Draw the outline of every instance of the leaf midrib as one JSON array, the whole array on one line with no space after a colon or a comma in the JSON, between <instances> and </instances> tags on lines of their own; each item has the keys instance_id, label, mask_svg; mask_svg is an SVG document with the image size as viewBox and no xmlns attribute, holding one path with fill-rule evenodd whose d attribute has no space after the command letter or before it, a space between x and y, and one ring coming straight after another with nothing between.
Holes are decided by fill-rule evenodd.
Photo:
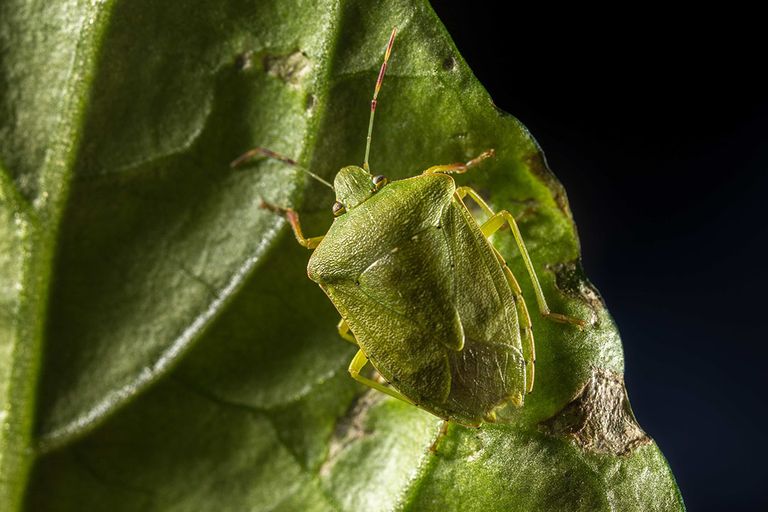
<instances>
[{"instance_id":1,"label":"leaf midrib","mask_svg":"<svg viewBox=\"0 0 768 512\"><path fill-rule=\"evenodd\" d=\"M58 449L91 432L137 396L147 390L163 376L173 369L178 362L204 334L223 309L238 295L244 284L259 267L259 260L251 264L246 263L233 278L239 277L239 282L231 282L227 285L228 293L216 298L217 305L212 311L208 311L202 323L196 318L191 319L190 326L195 323L200 323L180 349L174 351L171 358L163 363L150 378L137 379L117 391L115 400L101 402L87 411L76 420L52 432L42 432L37 446L42 454ZM314 82L318 84L315 95L318 99L316 113L306 127L299 161L308 162L312 160L317 140L318 129L323 123L328 102L329 92L333 85L331 77L336 57L336 48L340 34L339 26L340 4L336 3L335 13L329 14L329 21L326 27L327 40L321 61L321 70L317 74ZM311 185L311 180L305 179L305 190L299 192L295 204L300 204L307 187ZM284 222L278 218L277 222L284 226ZM84 416L88 421L81 421Z\"/></svg>"},{"instance_id":2,"label":"leaf midrib","mask_svg":"<svg viewBox=\"0 0 768 512\"><path fill-rule=\"evenodd\" d=\"M87 100L92 86L94 65L98 60L100 45L94 43L102 38L110 18L112 1L106 0L92 10L92 16L81 25L67 77L65 98L51 144L40 172L41 193L34 202L25 201L16 186L6 187L13 195L15 212L29 227L28 243L23 247L22 276L15 339L9 384L6 416L3 422L2 457L0 461L0 509L10 512L21 509L27 481L36 453L34 428L39 378L45 334L52 268L55 256L62 213L69 190L69 185L80 147L80 135L89 104ZM3 180L10 175L3 170Z\"/></svg>"}]
</instances>

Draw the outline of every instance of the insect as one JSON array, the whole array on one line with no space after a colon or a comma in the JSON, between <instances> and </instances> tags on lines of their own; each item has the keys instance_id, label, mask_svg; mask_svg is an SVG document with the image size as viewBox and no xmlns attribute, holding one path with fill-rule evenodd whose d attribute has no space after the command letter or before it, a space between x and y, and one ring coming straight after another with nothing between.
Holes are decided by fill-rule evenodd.
<instances>
[{"instance_id":1,"label":"insect","mask_svg":"<svg viewBox=\"0 0 768 512\"><path fill-rule=\"evenodd\" d=\"M583 326L582 321L550 311L514 217L507 211L494 212L475 190L468 187L457 187L450 173L464 173L495 154L491 148L468 162L432 166L417 176L392 182L369 171L369 158L375 109L396 33L393 28L374 89L363 166L344 166L337 174L332 185L291 159L264 148L254 148L231 163L233 167L258 155L274 158L300 169L332 188L337 196L332 208L334 222L324 236L305 238L296 211L263 202L262 206L286 217L299 244L313 251L308 264L307 275L323 289L341 315L338 333L359 348L349 367L350 375L359 382L446 419L469 426L500 420L497 410L508 405L522 406L525 394L534 389L535 348L529 313L517 280L488 236L508 224L533 284L540 313L551 320ZM472 199L489 218L480 225L465 204L465 199ZM387 383L366 377L361 371L369 361Z\"/></svg>"}]
</instances>

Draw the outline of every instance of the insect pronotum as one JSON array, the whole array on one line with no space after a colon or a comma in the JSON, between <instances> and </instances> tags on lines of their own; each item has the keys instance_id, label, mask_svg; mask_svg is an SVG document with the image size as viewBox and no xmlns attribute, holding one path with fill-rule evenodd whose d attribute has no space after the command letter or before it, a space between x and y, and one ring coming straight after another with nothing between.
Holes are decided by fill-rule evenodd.
<instances>
[{"instance_id":1,"label":"insect pronotum","mask_svg":"<svg viewBox=\"0 0 768 512\"><path fill-rule=\"evenodd\" d=\"M535 347L528 309L517 280L488 237L508 224L532 283L540 315L555 321L583 326L583 321L550 311L514 217L506 209L495 213L476 191L466 186L457 187L450 174L463 173L496 154L491 148L466 162L432 166L417 176L389 183L384 175L370 173L369 159L375 112L396 33L393 28L371 99L369 124L363 165L342 167L332 185L293 160L265 148L254 148L232 162L233 168L258 155L276 159L301 170L334 190L336 197L332 210L335 220L325 235L307 238L303 235L298 212L262 201L262 206L286 217L299 244L313 250L307 269L310 278L318 283L342 316L337 328L341 337L359 347L348 368L353 379L450 421L472 426L499 420L497 410L508 405L522 406L525 394L532 391L534 382ZM480 225L463 201L471 198L489 218ZM361 371L370 361L385 382L365 376Z\"/></svg>"}]
</instances>

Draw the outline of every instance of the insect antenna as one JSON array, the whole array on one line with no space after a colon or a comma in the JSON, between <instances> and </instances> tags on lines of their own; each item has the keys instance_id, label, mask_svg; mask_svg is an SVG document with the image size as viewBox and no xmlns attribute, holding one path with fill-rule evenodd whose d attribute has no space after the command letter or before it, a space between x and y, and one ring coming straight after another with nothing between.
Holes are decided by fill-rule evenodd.
<instances>
[{"instance_id":1,"label":"insect antenna","mask_svg":"<svg viewBox=\"0 0 768 512\"><path fill-rule=\"evenodd\" d=\"M370 151L375 110L377 105L377 97L379 93L387 67L387 65L391 52L397 30L397 27L393 27L385 53L383 62L377 79L371 104L369 123L367 138L365 155L363 167L366 171L370 172L368 159Z\"/></svg>"},{"instance_id":2,"label":"insect antenna","mask_svg":"<svg viewBox=\"0 0 768 512\"><path fill-rule=\"evenodd\" d=\"M333 185L316 174L307 169L294 160L281 154L275 152L266 148L257 147L248 151L237 158L230 163L230 168L235 168L259 155L280 161L297 169L307 174L311 177L333 190L334 190Z\"/></svg>"}]
</instances>

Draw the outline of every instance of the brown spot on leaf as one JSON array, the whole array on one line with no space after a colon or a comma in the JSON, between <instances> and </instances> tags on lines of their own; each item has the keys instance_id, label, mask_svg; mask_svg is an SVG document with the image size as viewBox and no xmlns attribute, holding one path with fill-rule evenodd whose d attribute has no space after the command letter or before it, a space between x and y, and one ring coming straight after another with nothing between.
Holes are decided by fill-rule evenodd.
<instances>
[{"instance_id":1,"label":"brown spot on leaf","mask_svg":"<svg viewBox=\"0 0 768 512\"><path fill-rule=\"evenodd\" d=\"M456 67L457 63L455 58L452 56L448 56L443 60L442 65L443 69L446 71L453 71Z\"/></svg>"},{"instance_id":2,"label":"brown spot on leaf","mask_svg":"<svg viewBox=\"0 0 768 512\"><path fill-rule=\"evenodd\" d=\"M558 290L565 294L579 299L588 304L594 315L593 325L599 325L600 312L604 307L604 302L598 291L594 286L587 278L583 269L580 258L572 261L553 265L548 265L548 269L554 273L555 277L555 284Z\"/></svg>"},{"instance_id":3,"label":"brown spot on leaf","mask_svg":"<svg viewBox=\"0 0 768 512\"><path fill-rule=\"evenodd\" d=\"M305 103L305 107L306 111L311 112L314 108L317 100L315 95L313 94L309 94L306 96Z\"/></svg>"},{"instance_id":4,"label":"brown spot on leaf","mask_svg":"<svg viewBox=\"0 0 768 512\"><path fill-rule=\"evenodd\" d=\"M252 52L247 51L241 53L236 57L235 62L236 67L239 71L243 71L249 69L252 65Z\"/></svg>"},{"instance_id":5,"label":"brown spot on leaf","mask_svg":"<svg viewBox=\"0 0 768 512\"><path fill-rule=\"evenodd\" d=\"M520 209L514 212L516 222L519 224L523 224L529 220L535 217L539 208L539 203L536 199L528 198L529 199L517 200L511 199L510 202L517 205L520 205ZM504 227L507 227L506 223Z\"/></svg>"},{"instance_id":6,"label":"brown spot on leaf","mask_svg":"<svg viewBox=\"0 0 768 512\"><path fill-rule=\"evenodd\" d=\"M618 455L629 455L639 447L651 443L651 439L638 424L630 407L623 378L620 374L604 369L595 369L591 377L575 398L556 415L540 424L540 430L552 436L569 438L584 450L596 453L608 453Z\"/></svg>"},{"instance_id":7,"label":"brown spot on leaf","mask_svg":"<svg viewBox=\"0 0 768 512\"><path fill-rule=\"evenodd\" d=\"M268 75L277 77L286 83L294 87L298 86L309 72L311 68L311 63L308 57L302 52L298 50L286 55L265 55L263 58L263 65Z\"/></svg>"},{"instance_id":8,"label":"brown spot on leaf","mask_svg":"<svg viewBox=\"0 0 768 512\"><path fill-rule=\"evenodd\" d=\"M348 446L372 433L366 429L365 425L370 408L382 400L383 394L374 390L368 390L354 401L347 413L339 419L329 444L329 448L327 458L320 468L319 473L322 476L329 474L337 458Z\"/></svg>"}]
</instances>

